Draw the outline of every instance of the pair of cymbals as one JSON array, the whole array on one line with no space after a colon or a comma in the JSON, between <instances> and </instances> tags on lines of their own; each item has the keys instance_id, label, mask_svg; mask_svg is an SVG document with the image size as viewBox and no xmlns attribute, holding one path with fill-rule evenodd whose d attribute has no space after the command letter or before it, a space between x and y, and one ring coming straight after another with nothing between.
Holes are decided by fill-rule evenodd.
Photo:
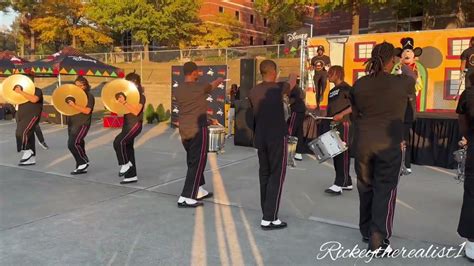
<instances>
[{"instance_id":1,"label":"pair of cymbals","mask_svg":"<svg viewBox=\"0 0 474 266\"><path fill-rule=\"evenodd\" d=\"M65 84L55 89L52 95L52 103L56 110L60 113L64 115L69 116L75 115L81 112L69 105L68 101L71 100L77 105L83 107L87 106L88 100L86 93L82 89L77 86L73 84Z\"/></svg>"},{"instance_id":2,"label":"pair of cymbals","mask_svg":"<svg viewBox=\"0 0 474 266\"><path fill-rule=\"evenodd\" d=\"M12 104L22 104L28 102L26 98L20 94L14 91L14 87L17 85L21 86L23 91L32 95L36 94L35 93L35 86L32 80L28 77L24 75L19 74L15 74L5 79L2 83L1 89L2 91L1 96L8 102Z\"/></svg>"},{"instance_id":3,"label":"pair of cymbals","mask_svg":"<svg viewBox=\"0 0 474 266\"><path fill-rule=\"evenodd\" d=\"M137 87L133 82L123 79L118 79L110 82L106 84L102 90L101 97L105 107L112 112L116 113L120 115L126 114L130 112L122 103L118 102L117 98L120 95L124 96L126 102L130 104L135 105L139 104L140 97L140 93Z\"/></svg>"}]
</instances>

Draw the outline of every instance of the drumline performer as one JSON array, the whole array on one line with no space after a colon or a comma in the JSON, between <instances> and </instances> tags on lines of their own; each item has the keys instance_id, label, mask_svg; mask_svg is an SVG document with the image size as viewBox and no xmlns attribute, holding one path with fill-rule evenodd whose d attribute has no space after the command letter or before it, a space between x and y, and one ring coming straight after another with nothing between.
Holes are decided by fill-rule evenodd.
<instances>
[{"instance_id":1,"label":"drumline performer","mask_svg":"<svg viewBox=\"0 0 474 266\"><path fill-rule=\"evenodd\" d=\"M193 62L186 62L183 67L185 79L184 83L178 85L175 91L175 96L179 111L179 131L181 138L182 144L186 152L187 172L185 181L182 192L177 202L177 206L181 208L197 207L203 205L202 200L213 196L212 192L206 191L203 187L205 182L203 173L207 163L208 143L208 122L207 113L208 105L206 99L211 91L217 88L225 79L219 78L210 83L206 83L198 82L199 74L197 65Z\"/></svg>"},{"instance_id":2,"label":"drumline performer","mask_svg":"<svg viewBox=\"0 0 474 266\"><path fill-rule=\"evenodd\" d=\"M356 81L351 92L352 106L355 130L353 147L355 151L355 165L358 181L358 187L360 202L360 230L364 241L369 243L369 250L376 252L378 256L383 256L392 251L389 240L392 234L392 230L398 182L402 166L403 135L405 114L408 104L415 105L415 80L405 75L394 75L390 74L395 62L394 45L384 42L375 46L371 53L371 57L366 63L366 69L367 75ZM380 99L390 99L385 101Z\"/></svg>"},{"instance_id":3,"label":"drumline performer","mask_svg":"<svg viewBox=\"0 0 474 266\"><path fill-rule=\"evenodd\" d=\"M456 111L459 116L459 125L461 133L467 140L467 154L465 166L464 193L463 200L458 228L458 232L460 236L467 239L465 247L465 256L472 262L474 262L474 89L473 91L474 83L474 74L470 76L470 81L471 87L466 89L461 95L459 101Z\"/></svg>"},{"instance_id":4,"label":"drumline performer","mask_svg":"<svg viewBox=\"0 0 474 266\"><path fill-rule=\"evenodd\" d=\"M35 139L34 132L35 128L39 122L43 106L43 95L41 89L35 87L35 93L31 94L24 91L21 85L14 85L14 91L29 100L25 103L19 104L16 114L16 119L17 125L16 132L17 152L23 151L19 166L35 165L36 161L35 158L36 154Z\"/></svg>"},{"instance_id":5,"label":"drumline performer","mask_svg":"<svg viewBox=\"0 0 474 266\"><path fill-rule=\"evenodd\" d=\"M306 110L306 106L304 101L305 97L304 91L296 85L298 87L293 89L292 88L289 98L290 107L291 111L291 115L288 121L289 131L289 135L297 137L298 141L296 147L296 151L294 159L300 161L303 159L302 154L304 151L304 135L303 126Z\"/></svg>"},{"instance_id":6,"label":"drumline performer","mask_svg":"<svg viewBox=\"0 0 474 266\"><path fill-rule=\"evenodd\" d=\"M120 184L124 184L133 183L138 181L134 145L134 140L142 132L143 115L143 111L146 100L144 93L144 90L141 84L141 77L134 72L126 75L125 79L135 84L139 92L139 103L135 105L127 103L125 95L122 93L118 94L117 101L122 104L129 112L124 115L124 120L122 130L115 138L113 144L117 159L120 166L119 177L124 177Z\"/></svg>"},{"instance_id":7,"label":"drumline performer","mask_svg":"<svg viewBox=\"0 0 474 266\"><path fill-rule=\"evenodd\" d=\"M87 173L87 169L89 166L89 159L86 154L85 147L85 142L84 140L91 126L92 114L95 103L95 98L90 92L90 86L88 80L82 76L78 76L75 81L75 85L84 91L87 97L87 105L83 107L76 104L74 100L70 99L66 99L68 104L81 113L73 115L68 118L68 147L76 162L76 169L71 172L71 175L75 175Z\"/></svg>"},{"instance_id":8,"label":"drumline performer","mask_svg":"<svg viewBox=\"0 0 474 266\"><path fill-rule=\"evenodd\" d=\"M334 127L338 131L343 142L345 142L348 146L350 143L350 115L352 111L350 99L351 86L344 81L344 69L340 66L332 66L328 71L328 81L335 84L334 88L329 91L328 99L327 114L328 117L333 117L333 122L331 122L331 127ZM343 190L353 190L351 175L350 177L350 152L347 150L333 158L336 177L333 185L324 191L327 193L335 195L342 195Z\"/></svg>"},{"instance_id":9,"label":"drumline performer","mask_svg":"<svg viewBox=\"0 0 474 266\"><path fill-rule=\"evenodd\" d=\"M317 49L317 55L311 59L311 65L314 70L314 77L313 75L314 86L313 90L316 94L316 109L320 109L320 104L324 96L324 92L326 88L327 84L327 71L331 64L330 58L326 55L324 55L325 50L323 45L319 45Z\"/></svg>"},{"instance_id":10,"label":"drumline performer","mask_svg":"<svg viewBox=\"0 0 474 266\"><path fill-rule=\"evenodd\" d=\"M255 130L254 145L258 151L261 206L263 214L261 225L262 230L270 230L286 228L288 224L278 219L278 214L282 190L287 168L288 126L285 120L283 106L283 95L289 95L291 90L295 88L297 75L290 74L289 82L276 82L278 76L276 63L271 60L263 60L260 65L260 71L263 81L250 90L249 97L255 119Z\"/></svg>"}]
</instances>

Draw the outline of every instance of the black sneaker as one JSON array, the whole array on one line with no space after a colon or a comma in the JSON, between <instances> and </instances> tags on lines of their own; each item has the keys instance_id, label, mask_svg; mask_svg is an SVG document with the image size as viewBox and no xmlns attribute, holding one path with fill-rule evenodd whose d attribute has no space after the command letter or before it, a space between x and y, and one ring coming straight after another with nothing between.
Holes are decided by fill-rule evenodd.
<instances>
[{"instance_id":1,"label":"black sneaker","mask_svg":"<svg viewBox=\"0 0 474 266\"><path fill-rule=\"evenodd\" d=\"M286 222L282 222L279 224L275 224L271 223L268 225L267 226L261 225L261 229L266 231L271 230L276 230L283 229L287 227L287 223Z\"/></svg>"},{"instance_id":2,"label":"black sneaker","mask_svg":"<svg viewBox=\"0 0 474 266\"><path fill-rule=\"evenodd\" d=\"M45 150L48 150L49 148L49 146L45 143L47 142L38 142L41 147Z\"/></svg>"},{"instance_id":3,"label":"black sneaker","mask_svg":"<svg viewBox=\"0 0 474 266\"><path fill-rule=\"evenodd\" d=\"M378 253L374 256L377 258L384 258L390 256L393 252L394 251L391 247L390 245L390 241L387 239L385 239L382 244L378 249L372 251L372 252L376 252Z\"/></svg>"},{"instance_id":4,"label":"black sneaker","mask_svg":"<svg viewBox=\"0 0 474 266\"><path fill-rule=\"evenodd\" d=\"M178 208L195 208L199 206L202 206L203 204L204 203L200 201L196 201L196 203L190 204L185 201L183 202L178 202L177 204Z\"/></svg>"},{"instance_id":5,"label":"black sneaker","mask_svg":"<svg viewBox=\"0 0 474 266\"><path fill-rule=\"evenodd\" d=\"M135 177L124 178L123 181L120 182L120 184L123 184L136 183L138 180L137 176L133 176Z\"/></svg>"}]
</instances>

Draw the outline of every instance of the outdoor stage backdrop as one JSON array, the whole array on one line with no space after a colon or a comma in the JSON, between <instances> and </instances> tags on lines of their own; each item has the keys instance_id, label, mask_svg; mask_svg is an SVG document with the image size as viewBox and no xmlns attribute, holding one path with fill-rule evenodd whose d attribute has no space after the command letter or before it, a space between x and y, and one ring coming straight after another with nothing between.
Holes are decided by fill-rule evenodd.
<instances>
[{"instance_id":1,"label":"outdoor stage backdrop","mask_svg":"<svg viewBox=\"0 0 474 266\"><path fill-rule=\"evenodd\" d=\"M213 90L207 97L208 105L208 109L207 113L210 118L217 119L220 124L225 125L225 112L226 82L222 83L218 89ZM172 66L171 73L172 81L171 79L172 93L172 101L171 105L172 111L171 124L175 127L179 126L178 120L179 114L179 109L176 102L175 95L175 90L178 86L180 84L184 82L184 75L182 70L183 66ZM199 82L205 82L209 83L218 78L218 77L227 78L227 65L208 65L206 66L198 66L199 76L200 74Z\"/></svg>"}]
</instances>

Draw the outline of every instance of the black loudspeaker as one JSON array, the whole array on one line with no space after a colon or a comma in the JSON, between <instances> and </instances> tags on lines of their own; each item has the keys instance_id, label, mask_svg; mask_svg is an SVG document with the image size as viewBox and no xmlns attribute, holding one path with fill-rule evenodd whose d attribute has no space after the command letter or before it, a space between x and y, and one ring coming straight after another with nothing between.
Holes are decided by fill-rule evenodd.
<instances>
[{"instance_id":1,"label":"black loudspeaker","mask_svg":"<svg viewBox=\"0 0 474 266\"><path fill-rule=\"evenodd\" d=\"M252 58L248 58L250 59L241 59L240 62L240 99L245 99L248 95L249 91L255 86L256 80L256 59Z\"/></svg>"},{"instance_id":2,"label":"black loudspeaker","mask_svg":"<svg viewBox=\"0 0 474 266\"><path fill-rule=\"evenodd\" d=\"M253 139L254 133L253 129L254 121L254 117L248 99L239 100L235 101L235 125L234 144L238 146L242 146L251 147L253 146Z\"/></svg>"}]
</instances>

